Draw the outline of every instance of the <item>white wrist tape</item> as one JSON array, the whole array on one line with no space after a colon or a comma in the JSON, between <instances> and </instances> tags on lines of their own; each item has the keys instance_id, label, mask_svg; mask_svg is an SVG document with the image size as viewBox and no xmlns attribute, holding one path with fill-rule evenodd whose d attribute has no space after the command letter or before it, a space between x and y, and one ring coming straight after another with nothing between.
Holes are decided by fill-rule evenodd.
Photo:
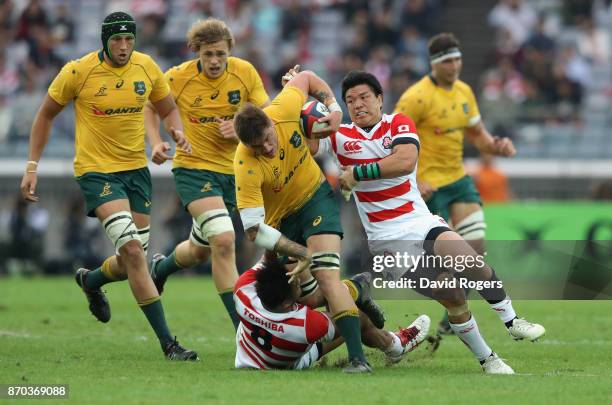
<instances>
[{"instance_id":1,"label":"white wrist tape","mask_svg":"<svg viewBox=\"0 0 612 405\"><path fill-rule=\"evenodd\" d=\"M343 111L338 103L338 102L335 101L328 106L327 106L331 113L332 112L336 112L334 111L341 112Z\"/></svg>"},{"instance_id":2,"label":"white wrist tape","mask_svg":"<svg viewBox=\"0 0 612 405\"><path fill-rule=\"evenodd\" d=\"M259 226L254 243L258 246L262 247L268 250L274 250L277 243L282 235L279 231L272 227L262 222Z\"/></svg>"}]
</instances>

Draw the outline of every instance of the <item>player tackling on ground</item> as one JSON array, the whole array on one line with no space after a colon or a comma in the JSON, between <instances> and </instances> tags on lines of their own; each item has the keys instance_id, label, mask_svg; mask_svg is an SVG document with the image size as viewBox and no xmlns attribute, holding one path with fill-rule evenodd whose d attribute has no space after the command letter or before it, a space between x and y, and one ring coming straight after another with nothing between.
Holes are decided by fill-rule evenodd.
<instances>
[{"instance_id":1,"label":"player tackling on ground","mask_svg":"<svg viewBox=\"0 0 612 405\"><path fill-rule=\"evenodd\" d=\"M236 337L237 350L235 360L235 367L240 368L271 369L303 369L311 367L317 360L337 347L343 342L339 330L327 314L314 310L297 302L301 295L300 283L296 279L289 284L286 269L276 258L276 254L268 252L263 261L241 275L235 287L234 298L240 322ZM365 314L360 313L362 343L381 350L389 363L397 363L407 353L415 349L427 336L430 320L426 315L421 315L409 326L394 333L376 328Z\"/></svg>"},{"instance_id":2,"label":"player tackling on ground","mask_svg":"<svg viewBox=\"0 0 612 405\"><path fill-rule=\"evenodd\" d=\"M110 282L128 279L133 295L156 334L166 357L172 360L197 360L197 353L180 346L168 329L159 295L147 269L146 254L149 238L149 218L151 207L151 180L147 165L143 110L145 103L150 100L162 117L166 128L180 147L188 152L190 148L183 135L179 114L160 69L148 55L134 51L136 26L132 16L122 12L114 12L106 17L102 25L102 50L93 52L66 64L52 83L34 120L31 133L29 159L21 187L25 200L36 202L37 166L48 139L53 120L69 102L74 101L76 122L76 155L74 161L75 176L85 198L88 216L97 216L117 253L110 257L96 270L78 269L75 279L88 299L90 311L100 322L108 322L111 316L108 302L100 287Z\"/></svg>"},{"instance_id":3,"label":"player tackling on ground","mask_svg":"<svg viewBox=\"0 0 612 405\"><path fill-rule=\"evenodd\" d=\"M347 105L352 124L341 125L338 131L330 136L311 145L311 150L332 151L344 168L339 180L342 187L353 192L360 218L372 247L380 253L386 250L390 242L399 241L406 246L406 251L417 252L423 251L443 257L450 256L476 257L476 252L456 233L450 230L442 219L429 212L417 189L415 172L420 145L416 129L411 119L399 113L390 115L382 114L383 93L379 82L373 75L360 71L352 71L342 81L342 96ZM500 359L485 342L480 333L462 292L442 289L430 294L448 309L452 330L470 349L480 362L485 372L495 374L510 374L514 371ZM517 318L511 303L502 288L484 288L479 292L497 312L503 322L510 322ZM545 334L542 326L522 320L509 328L510 334L516 339L534 340ZM481 267L471 266L464 271L464 276L471 280L499 282L490 266ZM382 248L373 246L382 242Z\"/></svg>"}]
</instances>

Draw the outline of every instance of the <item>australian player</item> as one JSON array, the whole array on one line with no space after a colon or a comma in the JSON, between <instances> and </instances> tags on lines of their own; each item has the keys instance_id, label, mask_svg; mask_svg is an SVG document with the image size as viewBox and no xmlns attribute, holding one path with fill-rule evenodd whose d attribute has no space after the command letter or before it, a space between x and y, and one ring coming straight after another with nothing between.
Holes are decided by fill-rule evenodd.
<instances>
[{"instance_id":1,"label":"australian player","mask_svg":"<svg viewBox=\"0 0 612 405\"><path fill-rule=\"evenodd\" d=\"M328 85L314 73L307 71L295 75L268 107L263 110L251 104L246 105L235 115L234 126L240 141L234 160L234 170L236 177L237 204L247 236L259 246L299 260L297 266L292 272L292 278L305 269L309 269L316 279L336 324L347 345L350 360L345 372L356 373L371 372L362 349L358 308L340 279L340 241L342 234L339 212L334 196L320 169L310 154L299 125L301 108L310 94L328 107L332 113L319 121L328 123L330 127L320 130L320 135L326 135L337 129L342 117L342 112Z\"/></svg>"},{"instance_id":2,"label":"australian player","mask_svg":"<svg viewBox=\"0 0 612 405\"><path fill-rule=\"evenodd\" d=\"M29 159L21 186L22 194L26 200L36 202L37 166L48 139L53 120L69 102L74 101L76 122L76 155L74 161L74 173L86 201L88 215L99 219L116 252L96 270L78 269L75 279L87 297L92 314L102 322L110 321L110 306L100 287L105 284L127 278L134 296L156 334L166 357L172 360L197 360L197 353L181 347L168 329L158 292L147 270L146 254L149 238L149 218L151 207L151 181L145 151L145 138L143 109L147 101L153 103L163 119L166 128L181 148L188 152L190 146L184 139L180 117L162 73L154 61L147 55L134 51L136 24L131 16L122 12L114 12L105 18L101 29L102 50L93 52L66 64L51 84L33 123L30 139Z\"/></svg>"},{"instance_id":3,"label":"australian player","mask_svg":"<svg viewBox=\"0 0 612 405\"><path fill-rule=\"evenodd\" d=\"M466 174L463 164L463 144L464 136L482 153L510 157L516 153L511 139L492 136L483 124L474 94L469 85L458 79L462 66L462 56L459 42L452 33L442 33L433 37L429 43L429 49L431 72L405 91L397 103L395 111L410 116L418 129L421 142L417 179L419 189L431 212L440 216L449 221L454 230L464 238L480 254L484 254L485 223L481 199L471 177ZM452 333L446 315L440 324L439 331L443 333Z\"/></svg>"},{"instance_id":4,"label":"australian player","mask_svg":"<svg viewBox=\"0 0 612 405\"><path fill-rule=\"evenodd\" d=\"M211 257L213 278L216 288L236 328L239 323L231 295L238 275L235 263L235 238L231 215L236 206L233 160L238 140L233 128L233 115L244 103L249 102L261 107L269 105L269 99L258 73L252 65L243 59L229 56L235 40L225 22L212 18L196 21L187 33L188 45L197 54L196 58L168 70L164 76L171 90L172 96L179 108L182 120L185 126L185 134L192 147L192 154L177 150L173 160L173 172L176 188L183 205L193 217L193 223L188 240L181 242L167 258L162 255L155 255L151 268L151 274L160 294L169 275L181 269L196 266ZM147 131L157 144L161 143L159 132L159 119L155 113L154 104L149 102L145 111L145 122ZM154 162L160 164L169 158L164 152L152 157Z\"/></svg>"}]
</instances>

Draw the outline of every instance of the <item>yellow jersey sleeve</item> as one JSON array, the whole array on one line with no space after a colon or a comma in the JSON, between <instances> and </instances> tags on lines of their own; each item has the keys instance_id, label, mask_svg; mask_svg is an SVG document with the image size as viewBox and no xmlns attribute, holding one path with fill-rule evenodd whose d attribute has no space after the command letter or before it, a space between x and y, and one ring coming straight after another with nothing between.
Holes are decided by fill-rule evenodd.
<instances>
[{"instance_id":1,"label":"yellow jersey sleeve","mask_svg":"<svg viewBox=\"0 0 612 405\"><path fill-rule=\"evenodd\" d=\"M270 99L265 89L262 81L260 76L255 68L249 63L249 74L251 86L248 101L260 107L261 107Z\"/></svg>"},{"instance_id":2,"label":"yellow jersey sleeve","mask_svg":"<svg viewBox=\"0 0 612 405\"><path fill-rule=\"evenodd\" d=\"M481 117L476 98L471 88L472 87L467 86L467 96L469 109L468 128L476 125L481 121Z\"/></svg>"},{"instance_id":3,"label":"yellow jersey sleeve","mask_svg":"<svg viewBox=\"0 0 612 405\"><path fill-rule=\"evenodd\" d=\"M239 144L234 159L234 168L236 191L237 206L239 210L246 208L264 207L264 199L262 193L262 186L264 179L263 173L257 160L250 156L250 152L246 146Z\"/></svg>"},{"instance_id":4,"label":"yellow jersey sleeve","mask_svg":"<svg viewBox=\"0 0 612 405\"><path fill-rule=\"evenodd\" d=\"M152 90L148 99L152 102L156 102L164 98L170 94L170 88L167 81L158 65L151 59L150 60L147 67L147 74L149 75L152 82Z\"/></svg>"},{"instance_id":5,"label":"yellow jersey sleeve","mask_svg":"<svg viewBox=\"0 0 612 405\"><path fill-rule=\"evenodd\" d=\"M411 118L417 125L423 119L426 107L425 104L425 100L421 98L417 91L415 91L410 88L404 92L398 101L395 108L394 113L401 113Z\"/></svg>"},{"instance_id":6,"label":"yellow jersey sleeve","mask_svg":"<svg viewBox=\"0 0 612 405\"><path fill-rule=\"evenodd\" d=\"M66 105L76 97L76 92L78 80L78 75L75 66L75 61L71 61L64 66L55 78L48 89L48 93L51 98L58 103L64 106Z\"/></svg>"},{"instance_id":7,"label":"yellow jersey sleeve","mask_svg":"<svg viewBox=\"0 0 612 405\"><path fill-rule=\"evenodd\" d=\"M270 106L265 108L265 112L274 122L299 121L301 111L302 107L306 101L307 97L299 88L292 86L286 86L272 101Z\"/></svg>"}]
</instances>

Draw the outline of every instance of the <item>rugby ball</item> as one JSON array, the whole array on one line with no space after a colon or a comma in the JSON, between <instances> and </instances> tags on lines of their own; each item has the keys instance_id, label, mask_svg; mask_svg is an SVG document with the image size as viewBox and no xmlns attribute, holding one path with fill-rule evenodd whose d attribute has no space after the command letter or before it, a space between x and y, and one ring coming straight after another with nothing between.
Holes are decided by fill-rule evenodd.
<instances>
[{"instance_id":1,"label":"rugby ball","mask_svg":"<svg viewBox=\"0 0 612 405\"><path fill-rule=\"evenodd\" d=\"M330 126L326 123L319 123L317 120L330 114L330 110L322 103L317 101L309 101L303 105L300 117L300 125L302 133L307 139L317 139L325 136L313 134L313 132Z\"/></svg>"}]
</instances>

